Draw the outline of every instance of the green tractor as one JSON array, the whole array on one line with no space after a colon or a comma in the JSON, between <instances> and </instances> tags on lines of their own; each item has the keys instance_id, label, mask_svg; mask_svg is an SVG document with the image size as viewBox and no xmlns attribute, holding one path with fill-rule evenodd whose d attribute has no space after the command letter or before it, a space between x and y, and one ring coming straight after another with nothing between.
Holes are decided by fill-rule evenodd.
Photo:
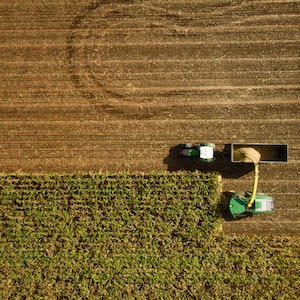
<instances>
[{"instance_id":1,"label":"green tractor","mask_svg":"<svg viewBox=\"0 0 300 300\"><path fill-rule=\"evenodd\" d=\"M200 143L196 144L188 143L184 145L186 146L185 147L181 152L182 156L187 160L185 161L198 162L204 162L209 163L214 161L215 160L214 155L215 144L211 143Z\"/></svg>"}]
</instances>

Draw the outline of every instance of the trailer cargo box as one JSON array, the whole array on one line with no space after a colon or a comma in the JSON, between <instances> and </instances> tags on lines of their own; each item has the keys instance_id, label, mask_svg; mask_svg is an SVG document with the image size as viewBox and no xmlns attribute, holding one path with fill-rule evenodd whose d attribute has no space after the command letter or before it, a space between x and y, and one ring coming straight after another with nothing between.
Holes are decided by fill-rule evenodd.
<instances>
[{"instance_id":1,"label":"trailer cargo box","mask_svg":"<svg viewBox=\"0 0 300 300\"><path fill-rule=\"evenodd\" d=\"M261 159L260 157L259 163L282 162L287 162L288 160L288 145L286 144L278 144L258 143L235 143L231 144L231 162L236 163L245 163L245 161L241 161L238 156L237 153L242 149L249 149L251 148L255 150L261 154Z\"/></svg>"}]
</instances>

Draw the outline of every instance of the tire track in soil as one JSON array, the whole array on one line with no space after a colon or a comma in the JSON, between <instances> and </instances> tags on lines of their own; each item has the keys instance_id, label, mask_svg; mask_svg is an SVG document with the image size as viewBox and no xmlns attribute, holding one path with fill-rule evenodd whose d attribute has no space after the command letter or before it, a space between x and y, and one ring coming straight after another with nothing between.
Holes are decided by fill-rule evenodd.
<instances>
[{"instance_id":1,"label":"tire track in soil","mask_svg":"<svg viewBox=\"0 0 300 300\"><path fill-rule=\"evenodd\" d=\"M68 37L67 42L67 59L71 76L71 81L73 82L74 86L80 93L82 97L88 100L97 114L101 115L105 110L115 115L119 115L123 114L122 110L112 105L111 102L116 102L116 99L121 99L124 97L112 90L108 90L103 83L97 83L98 89L101 93L96 95L91 91L91 87L85 83L89 80L82 77L86 77L93 80L94 78L87 60L88 54L84 48L83 58L81 58L84 62L84 66L77 66L78 54L78 45L80 45L82 37L77 36L76 32L88 28L88 24L84 24L86 18L103 5L112 3L111 1L101 0L103 1L97 1L84 8L84 12L81 14L75 17L70 28L72 32ZM117 5L132 4L134 1L129 0L115 0L112 4ZM80 74L83 67L87 73L82 76ZM136 115L131 110L132 116ZM87 44L85 40L84 45Z\"/></svg>"},{"instance_id":2,"label":"tire track in soil","mask_svg":"<svg viewBox=\"0 0 300 300\"><path fill-rule=\"evenodd\" d=\"M97 40L97 44L93 39L96 31L100 31L102 35L96 34L97 38L102 38L108 31L119 30L123 27L123 21L127 24L132 24L132 20L136 21L140 16L140 9L143 8L143 17L146 18L140 25L149 35L153 29L159 28L159 30L171 27L179 27L181 32L184 31L184 25L188 28L189 24L181 24L187 16L169 10L158 6L138 5L131 1L127 2L127 6L120 5L116 7L115 4L120 4L119 1L114 2L112 6L105 7L106 1L100 1L83 10L86 12L75 18L71 27L72 31L68 41L68 59L70 67L72 81L74 85L89 102L94 104L97 110L106 110L121 117L123 111L128 118L131 110L133 118L141 114L144 119L146 116L151 117L151 114L142 112L143 103L135 102L139 96L148 101L156 95L165 92L170 92L181 90L185 93L190 92L204 85L200 90L213 89L227 90L232 88L241 89L260 89L258 84L236 87L233 78L230 80L232 85L221 85L217 87L204 82L195 82L196 88L187 83L185 78L181 80L183 87L171 83L172 79L166 76L166 70L161 71L162 77L160 81L153 73L153 67L149 68L153 83L153 87L149 87L150 78L149 73L146 82L141 81L142 73L136 80L137 84L144 84L145 86L140 89L135 86L135 82L131 77L126 82L122 76L128 72L122 72L122 65L126 62L131 61L128 58L128 51L121 49L125 41L125 47L129 47L132 36L130 33L130 40L122 40L120 40L116 34L117 42L123 41L119 44L117 43L108 44L108 40L100 50L97 50L100 54L101 63L94 66L96 59L96 55L91 53L102 43ZM117 56L119 60L113 60L117 65L121 64L120 71L120 78L118 78L112 70L106 72L111 75L111 84L104 75L97 78L98 69L103 70L102 62L104 58L103 55L103 47L107 48L107 56L111 59L113 52L111 48L117 48L118 52ZM229 23L228 19L224 21L217 12L218 8L215 8L207 14L211 17L216 14L217 15L215 27ZM134 62L138 57L143 58L141 52L143 44L137 44L133 43L132 48L140 48L136 58L133 54ZM164 91L159 89L157 85L161 82L168 82L171 87ZM78 72L77 61L84 61L84 65L85 75ZM128 25L118 33L123 35L128 39L126 30L132 30L131 25ZM142 63L140 70L143 70L149 62L149 56L144 59L139 59ZM156 47L161 47L165 48L166 42L158 39L158 43ZM269 85L263 84L266 89L278 88L277 85ZM162 51L152 50L146 49L144 53L158 53ZM74 32L83 30L88 31L84 34L79 35ZM154 47L153 42L148 40L144 45L150 45ZM171 38L172 48L176 44L176 40ZM127 54L125 58L121 61L119 55ZM107 23L107 18L112 19L113 25ZM223 44L222 39L215 42L215 44ZM89 51L89 47L94 44L94 50ZM155 62L161 62L166 59L159 58ZM235 8L231 6L226 8L233 11ZM250 43L258 43L257 38ZM94 59L89 59L89 55L94 55ZM77 45L84 44L80 50ZM163 49L164 54L171 51ZM299 88L298 84L289 86ZM225 7L221 7L222 16ZM157 14L153 21L153 12ZM228 81L228 73L224 73L227 75L226 81ZM285 76L286 78L294 78L291 76ZM214 82L215 78L211 78L211 82ZM138 111L136 111L136 106L139 106ZM201 77L194 73L194 76ZM273 52L279 47L275 47ZM285 42L281 39L280 43ZM190 47L192 43L188 42ZM99 27L98 23L103 26ZM292 43L298 42L293 40Z\"/></svg>"}]
</instances>

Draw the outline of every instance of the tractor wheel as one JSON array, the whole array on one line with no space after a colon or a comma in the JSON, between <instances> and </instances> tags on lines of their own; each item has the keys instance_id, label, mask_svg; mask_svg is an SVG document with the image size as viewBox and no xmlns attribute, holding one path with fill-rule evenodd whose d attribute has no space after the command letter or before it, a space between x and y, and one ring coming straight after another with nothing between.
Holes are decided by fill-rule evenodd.
<instances>
[{"instance_id":1,"label":"tractor wheel","mask_svg":"<svg viewBox=\"0 0 300 300\"><path fill-rule=\"evenodd\" d=\"M193 147L193 144L191 143L187 143L184 145L186 146L184 147L189 149Z\"/></svg>"},{"instance_id":2,"label":"tractor wheel","mask_svg":"<svg viewBox=\"0 0 300 300\"><path fill-rule=\"evenodd\" d=\"M206 143L205 145L210 147L214 149L215 149L215 144L213 143Z\"/></svg>"}]
</instances>

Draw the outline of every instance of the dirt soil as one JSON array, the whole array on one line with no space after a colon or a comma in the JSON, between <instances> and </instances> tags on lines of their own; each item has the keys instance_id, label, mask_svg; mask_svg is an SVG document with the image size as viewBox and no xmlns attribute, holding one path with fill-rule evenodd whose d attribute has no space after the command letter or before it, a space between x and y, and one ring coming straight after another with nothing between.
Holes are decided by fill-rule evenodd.
<instances>
[{"instance_id":1,"label":"dirt soil","mask_svg":"<svg viewBox=\"0 0 300 300\"><path fill-rule=\"evenodd\" d=\"M0 70L0 172L20 172L117 172L125 170L144 173L154 170L202 169L207 171L207 166L184 164L178 155L179 145L186 142L214 142L219 150L229 143L285 143L289 145L289 163L271 163L260 166L259 190L274 196L277 208L273 215L249 218L234 222L224 221L224 231L230 233L271 234L300 234L299 176L300 172L300 124L299 120L300 62L300 2L296 0L243 1L239 0L150 1L100 0L87 1L53 0L38 1L0 0L1 43ZM242 165L234 166L218 161L214 166L224 176L224 190L248 190L252 188L253 169Z\"/></svg>"}]
</instances>

